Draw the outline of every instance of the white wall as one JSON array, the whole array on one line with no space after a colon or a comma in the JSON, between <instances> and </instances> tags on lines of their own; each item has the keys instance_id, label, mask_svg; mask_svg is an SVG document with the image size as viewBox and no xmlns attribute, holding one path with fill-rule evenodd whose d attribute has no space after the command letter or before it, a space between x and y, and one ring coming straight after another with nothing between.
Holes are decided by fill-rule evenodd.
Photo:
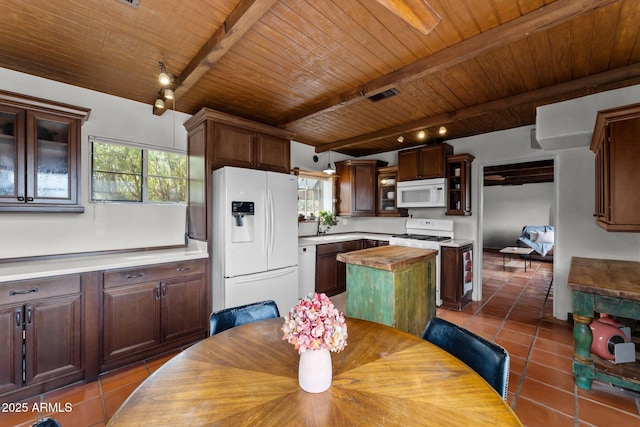
<instances>
[{"instance_id":1,"label":"white wall","mask_svg":"<svg viewBox=\"0 0 640 427\"><path fill-rule=\"evenodd\" d=\"M476 239L478 249L484 246L482 230L486 215L482 208L485 202L483 197L482 174L484 167L504 163L512 163L523 160L545 160L551 158L555 159L555 188L556 202L555 209L556 243L554 249L554 316L560 319L567 319L567 315L571 310L571 293L567 286L567 280L572 256L632 260L640 261L640 233L614 233L606 232L596 225L593 216L595 189L595 155L586 147L573 148L554 151L535 150L530 148L530 127L514 129L450 141L456 153L468 152L476 157L472 167L473 182L472 205L473 215L456 221L456 237ZM477 255L474 261L477 281L481 282L481 260ZM474 288L474 300L479 299L478 288Z\"/></svg>"},{"instance_id":2,"label":"white wall","mask_svg":"<svg viewBox=\"0 0 640 427\"><path fill-rule=\"evenodd\" d=\"M484 187L483 198L483 228L484 248L491 248L500 249L507 246L514 246L525 225L554 225L555 218L554 205L554 183L536 183L513 186L492 186Z\"/></svg>"},{"instance_id":3,"label":"white wall","mask_svg":"<svg viewBox=\"0 0 640 427\"><path fill-rule=\"evenodd\" d=\"M186 205L160 205L89 203L90 154L89 135L97 136L186 151L186 131L182 125L190 116L180 113L167 112L162 116L153 116L152 106L9 70L0 68L0 89L92 109L90 115L82 128L82 143L81 200L85 210L84 214L69 213L0 213L0 259L33 256L184 244ZM149 82L149 93L158 92L153 82Z\"/></svg>"},{"instance_id":4,"label":"white wall","mask_svg":"<svg viewBox=\"0 0 640 427\"><path fill-rule=\"evenodd\" d=\"M594 124L594 120L598 111L624 105L640 102L640 84L600 93L571 100L541 106L536 109L536 138L539 144L546 150L553 150L586 146L590 145Z\"/></svg>"}]
</instances>

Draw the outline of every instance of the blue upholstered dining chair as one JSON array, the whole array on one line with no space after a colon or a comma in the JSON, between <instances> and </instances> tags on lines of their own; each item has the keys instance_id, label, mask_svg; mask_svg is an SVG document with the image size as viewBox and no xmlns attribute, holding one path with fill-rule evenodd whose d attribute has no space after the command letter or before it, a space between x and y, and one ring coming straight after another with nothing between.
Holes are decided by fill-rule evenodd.
<instances>
[{"instance_id":1,"label":"blue upholstered dining chair","mask_svg":"<svg viewBox=\"0 0 640 427\"><path fill-rule=\"evenodd\" d=\"M508 352L497 344L487 340L459 326L440 318L434 317L428 323L423 333L423 338L448 352L466 364L482 377L506 400L507 396L510 359Z\"/></svg>"},{"instance_id":2,"label":"blue upholstered dining chair","mask_svg":"<svg viewBox=\"0 0 640 427\"><path fill-rule=\"evenodd\" d=\"M261 320L280 317L278 308L275 302L270 300L224 309L214 312L210 315L210 334L211 336L237 326Z\"/></svg>"}]
</instances>

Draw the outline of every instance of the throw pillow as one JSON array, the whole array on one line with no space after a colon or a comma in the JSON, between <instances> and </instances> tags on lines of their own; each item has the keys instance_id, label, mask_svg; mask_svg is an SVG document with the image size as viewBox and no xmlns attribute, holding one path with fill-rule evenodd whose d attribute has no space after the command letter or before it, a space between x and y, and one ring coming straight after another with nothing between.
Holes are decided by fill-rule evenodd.
<instances>
[{"instance_id":1,"label":"throw pillow","mask_svg":"<svg viewBox=\"0 0 640 427\"><path fill-rule=\"evenodd\" d=\"M552 231L542 231L538 232L538 235L534 242L541 243L554 243L554 232Z\"/></svg>"}]
</instances>

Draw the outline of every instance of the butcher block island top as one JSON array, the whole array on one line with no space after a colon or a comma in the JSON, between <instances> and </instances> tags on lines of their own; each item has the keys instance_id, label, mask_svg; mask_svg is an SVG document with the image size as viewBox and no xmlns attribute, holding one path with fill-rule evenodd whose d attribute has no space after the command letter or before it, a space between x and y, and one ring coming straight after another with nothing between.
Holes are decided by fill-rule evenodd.
<instances>
[{"instance_id":1,"label":"butcher block island top","mask_svg":"<svg viewBox=\"0 0 640 427\"><path fill-rule=\"evenodd\" d=\"M619 298L623 298L635 300L640 300L640 262L605 259L595 259L589 258L573 257L571 264L568 281L568 287L579 291Z\"/></svg>"},{"instance_id":2,"label":"butcher block island top","mask_svg":"<svg viewBox=\"0 0 640 427\"><path fill-rule=\"evenodd\" d=\"M346 263L347 274L346 278L347 298L346 314L351 317L372 321L394 327L418 336L422 333L429 319L435 316L436 257L438 250L405 247L389 245L339 254L336 259Z\"/></svg>"},{"instance_id":3,"label":"butcher block island top","mask_svg":"<svg viewBox=\"0 0 640 427\"><path fill-rule=\"evenodd\" d=\"M389 245L387 246L382 246L356 251L337 254L337 260L348 264L357 265L390 271L394 271L415 263L422 262L436 256L438 251L431 249L423 249Z\"/></svg>"}]
</instances>

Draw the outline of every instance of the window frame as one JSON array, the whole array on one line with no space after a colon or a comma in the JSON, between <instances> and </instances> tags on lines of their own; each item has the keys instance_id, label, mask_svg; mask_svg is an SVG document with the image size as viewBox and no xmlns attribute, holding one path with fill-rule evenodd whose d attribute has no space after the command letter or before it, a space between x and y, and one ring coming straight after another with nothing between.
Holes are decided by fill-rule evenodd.
<instances>
[{"instance_id":1,"label":"window frame","mask_svg":"<svg viewBox=\"0 0 640 427\"><path fill-rule=\"evenodd\" d=\"M333 193L334 189L334 179L335 175L330 175L320 172L301 170L297 168L295 170L298 180L303 179L310 179L324 182L320 200L320 207L318 212L314 212L315 218L310 220L306 212L305 215L305 221L316 221L320 211L329 211L333 213L334 209L334 203L335 201ZM327 189L329 190L329 195L325 194ZM300 191L299 186L296 191Z\"/></svg>"},{"instance_id":2,"label":"window frame","mask_svg":"<svg viewBox=\"0 0 640 427\"><path fill-rule=\"evenodd\" d=\"M89 203L110 203L157 205L187 205L188 201L188 160L186 150L173 149L126 141L117 140L95 136L89 136L90 156L89 185ZM94 143L97 143L122 146L129 148L137 149L141 151L141 161L142 165L140 174L141 184L141 200L120 200L94 199ZM178 202L172 201L150 201L148 195L149 183L149 161L151 151L171 153L184 156L185 160L185 189L184 200ZM158 176L154 175L154 177L174 179L181 179L183 178L172 176Z\"/></svg>"}]
</instances>

